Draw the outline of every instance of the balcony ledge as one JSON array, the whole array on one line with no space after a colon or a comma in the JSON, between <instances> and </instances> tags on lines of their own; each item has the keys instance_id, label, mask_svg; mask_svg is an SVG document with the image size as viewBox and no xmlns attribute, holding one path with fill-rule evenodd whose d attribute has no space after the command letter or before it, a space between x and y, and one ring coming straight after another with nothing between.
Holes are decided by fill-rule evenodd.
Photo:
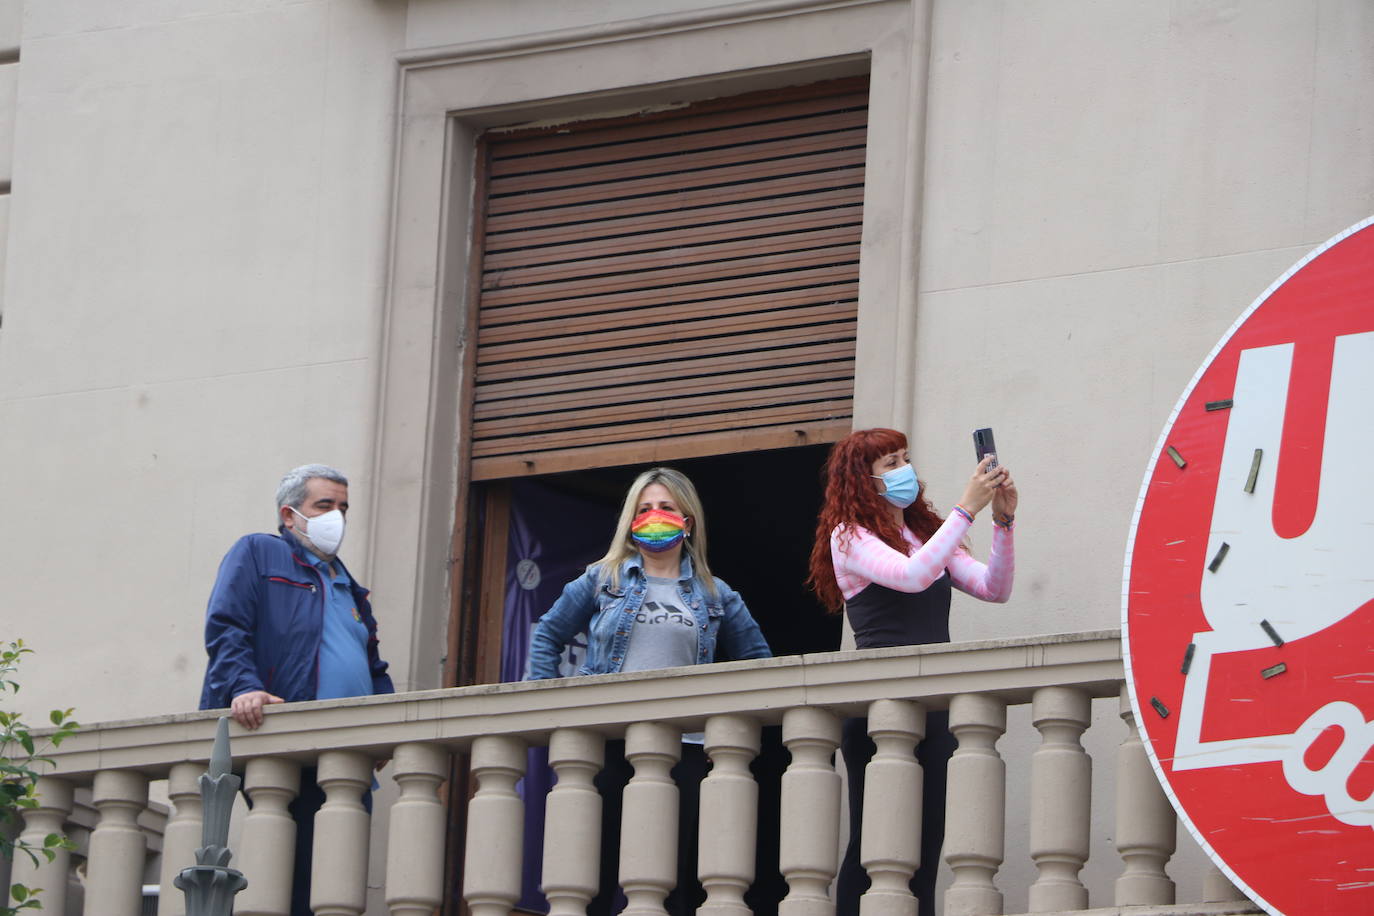
<instances>
[{"instance_id":1,"label":"balcony ledge","mask_svg":"<svg viewBox=\"0 0 1374 916\"><path fill-rule=\"evenodd\" d=\"M465 751L478 736L520 734L541 742L556 728L583 727L610 734L635 721L658 721L697 731L709 716L741 712L773 725L788 708L813 705L845 715L857 715L876 697L916 699L942 709L955 694L975 692L1000 696L1009 703L1027 702L1034 691L1045 686L1075 687L1098 697L1117 696L1123 675L1119 630L1104 630L944 644L822 653L652 671L441 689L359 698L269 706L263 727L252 733L233 726L235 756L276 756L310 760L323 747L361 751L384 758L398 743L435 741ZM209 760L214 721L225 713L220 710L90 724L64 742L53 756L59 772L72 777L105 769L133 769L157 778L176 762Z\"/></svg>"}]
</instances>

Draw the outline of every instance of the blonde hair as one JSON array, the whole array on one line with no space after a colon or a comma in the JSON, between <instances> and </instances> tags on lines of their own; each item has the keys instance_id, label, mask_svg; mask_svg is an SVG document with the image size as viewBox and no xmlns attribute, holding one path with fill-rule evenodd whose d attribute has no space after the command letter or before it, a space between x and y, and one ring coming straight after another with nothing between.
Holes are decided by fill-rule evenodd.
<instances>
[{"instance_id":1,"label":"blonde hair","mask_svg":"<svg viewBox=\"0 0 1374 916\"><path fill-rule=\"evenodd\" d=\"M605 555L591 565L600 567L600 579L614 588L619 588L621 566L625 561L638 553L629 530L637 514L641 495L646 487L655 483L663 485L669 492L683 515L694 520L691 536L684 539L684 546L691 560L694 574L713 597L717 591L707 561L706 525L700 499L694 486L684 474L669 467L656 467L641 473L631 485L626 495L611 543Z\"/></svg>"}]
</instances>

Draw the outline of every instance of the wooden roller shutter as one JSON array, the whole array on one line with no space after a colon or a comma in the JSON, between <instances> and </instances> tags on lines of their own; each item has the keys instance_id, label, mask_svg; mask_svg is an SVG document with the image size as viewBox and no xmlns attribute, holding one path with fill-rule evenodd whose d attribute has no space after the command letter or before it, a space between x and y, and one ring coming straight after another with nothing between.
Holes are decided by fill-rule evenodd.
<instances>
[{"instance_id":1,"label":"wooden roller shutter","mask_svg":"<svg viewBox=\"0 0 1374 916\"><path fill-rule=\"evenodd\" d=\"M486 187L471 438L473 480L833 441L850 429L867 109L867 80L863 77L727 99L636 117L485 135Z\"/></svg>"}]
</instances>

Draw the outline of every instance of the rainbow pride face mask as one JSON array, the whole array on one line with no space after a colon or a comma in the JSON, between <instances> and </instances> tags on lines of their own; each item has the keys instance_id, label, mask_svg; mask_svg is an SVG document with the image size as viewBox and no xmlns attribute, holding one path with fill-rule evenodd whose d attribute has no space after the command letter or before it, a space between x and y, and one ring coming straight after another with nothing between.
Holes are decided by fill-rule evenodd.
<instances>
[{"instance_id":1,"label":"rainbow pride face mask","mask_svg":"<svg viewBox=\"0 0 1374 916\"><path fill-rule=\"evenodd\" d=\"M682 516L664 510L652 509L644 512L635 517L631 525L631 538L637 546L652 552L661 552L671 549L681 543L686 533L686 519Z\"/></svg>"}]
</instances>

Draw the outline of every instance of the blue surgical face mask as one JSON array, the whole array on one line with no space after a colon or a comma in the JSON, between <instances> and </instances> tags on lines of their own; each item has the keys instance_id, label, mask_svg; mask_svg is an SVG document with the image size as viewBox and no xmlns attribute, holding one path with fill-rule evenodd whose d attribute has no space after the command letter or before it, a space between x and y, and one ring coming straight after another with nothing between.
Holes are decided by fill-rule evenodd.
<instances>
[{"instance_id":1,"label":"blue surgical face mask","mask_svg":"<svg viewBox=\"0 0 1374 916\"><path fill-rule=\"evenodd\" d=\"M904 509L911 505L916 499L919 487L918 480L913 468L909 463L886 472L880 476L872 475L876 479L881 479L884 483L886 491L881 495L898 508Z\"/></svg>"}]
</instances>

